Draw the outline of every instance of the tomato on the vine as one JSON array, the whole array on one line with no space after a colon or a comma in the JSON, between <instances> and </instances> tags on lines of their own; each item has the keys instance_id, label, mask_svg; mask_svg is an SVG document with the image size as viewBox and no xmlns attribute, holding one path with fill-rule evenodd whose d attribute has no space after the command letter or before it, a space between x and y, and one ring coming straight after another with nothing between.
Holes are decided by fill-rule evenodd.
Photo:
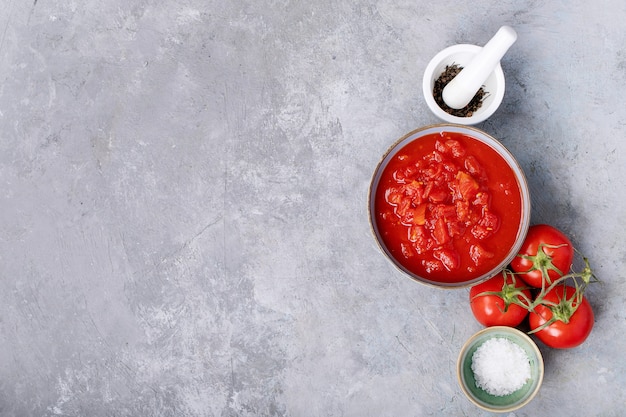
<instances>
[{"instance_id":1,"label":"tomato on the vine","mask_svg":"<svg viewBox=\"0 0 626 417\"><path fill-rule=\"evenodd\" d=\"M515 277L509 272L503 271L482 283L473 286L470 290L470 305L473 313L477 321L485 326L505 326L514 327L520 324L528 314L527 306L531 297L530 291L521 280L515 280Z\"/></svg>"},{"instance_id":2,"label":"tomato on the vine","mask_svg":"<svg viewBox=\"0 0 626 417\"><path fill-rule=\"evenodd\" d=\"M574 258L574 248L569 238L559 230L549 225L541 224L531 226L517 256L511 261L511 267L525 283L533 287L542 288L569 272ZM544 282L545 275L550 281Z\"/></svg>"},{"instance_id":3,"label":"tomato on the vine","mask_svg":"<svg viewBox=\"0 0 626 417\"><path fill-rule=\"evenodd\" d=\"M542 304L537 305L529 317L529 322L531 330L543 343L552 348L573 348L584 342L591 332L594 324L594 316L593 311L588 301L576 288L562 285L558 285L545 294Z\"/></svg>"}]
</instances>

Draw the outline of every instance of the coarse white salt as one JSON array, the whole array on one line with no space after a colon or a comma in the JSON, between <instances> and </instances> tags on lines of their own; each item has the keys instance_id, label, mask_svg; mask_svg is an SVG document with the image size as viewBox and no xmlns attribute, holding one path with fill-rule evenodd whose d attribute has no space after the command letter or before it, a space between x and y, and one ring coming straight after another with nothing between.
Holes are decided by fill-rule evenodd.
<instances>
[{"instance_id":1,"label":"coarse white salt","mask_svg":"<svg viewBox=\"0 0 626 417\"><path fill-rule=\"evenodd\" d=\"M495 396L503 396L511 394L521 388L531 377L530 361L524 350L519 346L506 338L500 337L496 337L485 341L475 352L472 357L472 363L471 368L474 374L476 382L476 386Z\"/></svg>"}]
</instances>

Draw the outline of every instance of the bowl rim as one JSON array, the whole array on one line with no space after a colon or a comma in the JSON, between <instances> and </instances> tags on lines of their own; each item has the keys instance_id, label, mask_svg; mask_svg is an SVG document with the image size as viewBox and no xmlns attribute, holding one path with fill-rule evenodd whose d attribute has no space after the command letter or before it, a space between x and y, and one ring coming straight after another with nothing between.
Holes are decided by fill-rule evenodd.
<instances>
[{"instance_id":1,"label":"bowl rim","mask_svg":"<svg viewBox=\"0 0 626 417\"><path fill-rule=\"evenodd\" d=\"M492 326L483 329L473 334L464 344L460 350L457 358L456 371L458 384L466 397L475 405L484 410L492 412L505 413L514 411L523 407L535 398L541 387L543 380L545 371L545 367L542 353L535 342L527 334L516 328L507 326ZM490 407L477 401L466 389L462 376L463 372L463 364L464 354L476 340L488 333L493 333L495 338L499 334L503 334L507 333L515 335L524 341L531 349L535 353L537 360L538 379L535 387L528 395L525 399L517 404L504 408Z\"/></svg>"},{"instance_id":2,"label":"bowl rim","mask_svg":"<svg viewBox=\"0 0 626 417\"><path fill-rule=\"evenodd\" d=\"M504 269L516 255L523 243L524 238L530 225L531 207L530 192L525 174L514 155L498 140L486 132L473 126L450 123L438 123L423 126L410 131L394 142L382 155L373 172L368 191L368 215L370 230L373 235L379 249L393 266L416 282L437 288L454 289L470 287L488 279ZM430 130L442 132L449 131L454 131L472 135L472 133L483 136L498 146L496 150L507 162L516 174L521 192L522 204L521 222L515 242L506 258L495 268L491 271L474 279L462 282L439 282L418 275L410 271L398 262L386 249L377 232L374 206L374 201L379 177L382 172L382 168L385 161L399 145L412 136L415 136L414 140L419 138L418 134ZM471 136L478 140L485 142L476 136Z\"/></svg>"}]
</instances>

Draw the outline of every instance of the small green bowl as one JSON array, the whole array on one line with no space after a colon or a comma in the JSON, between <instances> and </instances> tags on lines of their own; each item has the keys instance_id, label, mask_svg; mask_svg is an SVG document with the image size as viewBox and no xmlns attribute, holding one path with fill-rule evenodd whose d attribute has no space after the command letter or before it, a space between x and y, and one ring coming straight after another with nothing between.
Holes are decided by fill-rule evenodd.
<instances>
[{"instance_id":1,"label":"small green bowl","mask_svg":"<svg viewBox=\"0 0 626 417\"><path fill-rule=\"evenodd\" d=\"M457 365L457 376L462 390L469 400L482 409L492 412L504 413L514 411L528 404L535 396L539 390L543 379L544 367L542 356L537 346L528 335L512 327L500 326L486 328L473 335L463 346L459 355ZM520 389L508 395L496 396L490 394L481 388L477 387L475 377L471 367L473 354L486 341L495 337L508 339L523 349L529 359L531 371L531 377Z\"/></svg>"}]
</instances>

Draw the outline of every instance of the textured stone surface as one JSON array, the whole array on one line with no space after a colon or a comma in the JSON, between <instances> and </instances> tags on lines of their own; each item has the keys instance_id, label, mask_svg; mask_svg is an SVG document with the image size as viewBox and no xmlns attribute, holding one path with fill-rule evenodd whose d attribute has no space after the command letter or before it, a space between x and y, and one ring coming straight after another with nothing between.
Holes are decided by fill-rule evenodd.
<instances>
[{"instance_id":1,"label":"textured stone surface","mask_svg":"<svg viewBox=\"0 0 626 417\"><path fill-rule=\"evenodd\" d=\"M367 188L378 158L397 138L417 127L436 122L421 97L421 77L426 64L440 49L455 43L484 44L503 23L514 26L520 37L503 61L508 88L501 109L479 127L499 138L515 154L527 174L532 194L534 223L548 222L564 230L590 259L603 283L588 290L598 320L589 341L575 350L557 351L540 346L547 366L543 388L534 401L514 415L620 415L626 400L626 301L624 231L626 227L626 107L622 104L626 93L626 4L620 1L585 2L395 1L221 1L3 0L0 15L0 416L374 416L483 415L462 395L455 376L455 359L464 341L481 328L470 314L466 290L444 291L420 286L398 273L377 250L367 222Z\"/></svg>"}]
</instances>

